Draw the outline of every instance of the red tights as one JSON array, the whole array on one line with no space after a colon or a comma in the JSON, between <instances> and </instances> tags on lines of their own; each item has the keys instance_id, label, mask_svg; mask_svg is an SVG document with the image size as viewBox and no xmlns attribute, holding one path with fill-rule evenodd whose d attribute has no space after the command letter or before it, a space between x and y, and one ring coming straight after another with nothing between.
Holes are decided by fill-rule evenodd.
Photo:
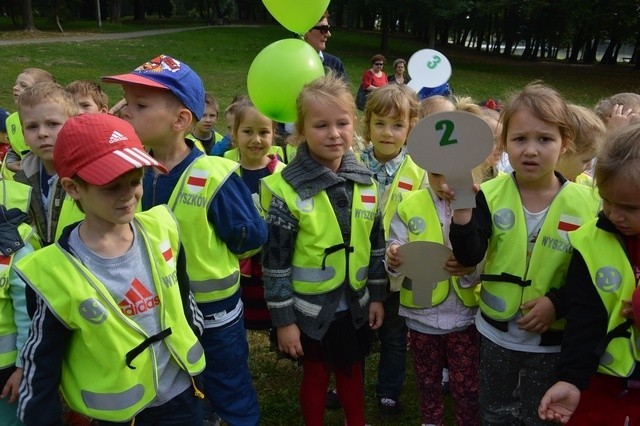
<instances>
[{"instance_id":1,"label":"red tights","mask_svg":"<svg viewBox=\"0 0 640 426\"><path fill-rule=\"evenodd\" d=\"M327 368L323 362L315 362L304 360L303 365L303 377L300 389L300 400L305 426L324 426L325 403L331 371ZM365 426L364 413L364 389L362 372L360 364L356 363L351 366L351 372L343 369L334 370L337 393L345 413L347 426Z\"/></svg>"}]
</instances>

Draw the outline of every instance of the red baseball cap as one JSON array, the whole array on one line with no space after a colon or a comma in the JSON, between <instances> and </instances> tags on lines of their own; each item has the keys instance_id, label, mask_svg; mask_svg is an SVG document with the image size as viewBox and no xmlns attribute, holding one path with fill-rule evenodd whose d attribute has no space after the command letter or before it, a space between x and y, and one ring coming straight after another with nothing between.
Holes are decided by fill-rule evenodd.
<instances>
[{"instance_id":1,"label":"red baseball cap","mask_svg":"<svg viewBox=\"0 0 640 426\"><path fill-rule=\"evenodd\" d=\"M89 184L100 186L105 185L122 175L132 170L148 166L154 166L166 174L166 169L157 161L145 152L141 142L131 125L127 122L114 116L104 113L84 114L70 118L66 121L58 134L54 148L54 166L60 178L78 176Z\"/></svg>"}]
</instances>

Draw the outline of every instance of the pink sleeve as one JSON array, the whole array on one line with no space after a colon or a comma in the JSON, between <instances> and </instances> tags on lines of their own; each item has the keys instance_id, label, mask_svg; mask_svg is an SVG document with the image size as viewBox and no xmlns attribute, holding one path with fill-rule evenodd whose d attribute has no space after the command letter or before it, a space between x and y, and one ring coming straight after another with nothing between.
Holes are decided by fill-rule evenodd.
<instances>
[{"instance_id":1,"label":"pink sleeve","mask_svg":"<svg viewBox=\"0 0 640 426\"><path fill-rule=\"evenodd\" d=\"M369 71L371 70L367 70L363 75L362 80L362 87L365 89L372 85L373 78L373 74Z\"/></svg>"}]
</instances>

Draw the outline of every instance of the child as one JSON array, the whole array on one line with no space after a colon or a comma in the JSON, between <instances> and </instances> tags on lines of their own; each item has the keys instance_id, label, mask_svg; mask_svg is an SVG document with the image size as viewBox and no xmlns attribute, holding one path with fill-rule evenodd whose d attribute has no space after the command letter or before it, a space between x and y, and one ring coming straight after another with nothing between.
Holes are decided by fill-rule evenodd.
<instances>
[{"instance_id":1,"label":"child","mask_svg":"<svg viewBox=\"0 0 640 426\"><path fill-rule=\"evenodd\" d=\"M479 335L473 323L478 303L475 277L463 275L474 270L461 267L452 256L446 263L445 269L462 278L453 278L441 282L434 288L430 308L414 303L411 281L405 278L400 289L400 316L405 318L409 329L409 344L413 357L413 362L416 373L423 424L444 425L444 407L441 383L443 367L448 366L451 391L455 406L455 422L458 426L479 424L478 387ZM428 173L429 189L421 189L404 195L390 226L387 253L387 266L392 274L401 265L396 251L399 246L412 241L432 241L449 246L448 229L452 214L449 202L439 188L446 182L443 174ZM424 224L417 227L415 223Z\"/></svg>"},{"instance_id":2,"label":"child","mask_svg":"<svg viewBox=\"0 0 640 426\"><path fill-rule=\"evenodd\" d=\"M20 161L29 150L29 148L25 143L22 131L21 119L16 111L6 119L6 123L11 149L8 153L4 161L3 177L7 178L20 169ZM55 82L54 78L48 71L37 68L26 68L19 74L13 87L13 96L17 106L19 97L25 89L37 83L44 82Z\"/></svg>"},{"instance_id":3,"label":"child","mask_svg":"<svg viewBox=\"0 0 640 426\"><path fill-rule=\"evenodd\" d=\"M234 124L232 131L233 140L240 154L240 166L237 170L259 208L258 197L260 179L280 171L284 168L284 164L278 160L278 157L270 152L275 130L275 123L261 113L250 103L244 103L236 109ZM247 259L241 260L241 276L240 280L244 310L244 320L246 329L258 330L271 329L272 325L270 315L264 297L264 286L262 278L261 254L259 253Z\"/></svg>"},{"instance_id":4,"label":"child","mask_svg":"<svg viewBox=\"0 0 640 426\"><path fill-rule=\"evenodd\" d=\"M574 122L575 134L573 148L561 155L555 169L569 180L584 185L592 187L593 183L592 177L584 171L590 168L591 164L599 149L605 136L606 128L601 119L591 110L585 107L573 104L568 106Z\"/></svg>"},{"instance_id":5,"label":"child","mask_svg":"<svg viewBox=\"0 0 640 426\"><path fill-rule=\"evenodd\" d=\"M515 96L503 110L501 144L508 154L514 173L497 177L482 184L476 198L476 208L455 210L449 234L456 259L463 265L476 266L486 256L480 298L480 311L476 318L476 326L482 336L480 366L480 402L483 422L506 424L533 424L538 422L537 405L544 391L551 385L560 350L562 324L554 321L553 304L545 294L563 284L571 250L566 238L566 231L574 229L595 216L599 204L588 188L569 182L554 170L559 157L573 146L573 122L563 99L556 91L539 83L531 83ZM456 193L447 191L452 198Z\"/></svg>"},{"instance_id":6,"label":"child","mask_svg":"<svg viewBox=\"0 0 640 426\"><path fill-rule=\"evenodd\" d=\"M304 139L293 161L280 173L263 179L264 187L273 193L267 216L269 239L263 251L265 297L277 332L278 350L294 358L302 358L303 377L300 390L300 399L304 422L308 425L323 425L326 394L330 374L334 372L339 397L349 426L364 426L364 386L361 367L368 349L368 327L378 329L382 323L386 278L383 264L384 244L381 217L377 210L377 191L370 172L360 164L350 149L354 131L355 103L347 85L342 79L331 74L307 84L298 96L296 130Z\"/></svg>"},{"instance_id":7,"label":"child","mask_svg":"<svg viewBox=\"0 0 640 426\"><path fill-rule=\"evenodd\" d=\"M81 113L104 113L108 112L108 96L100 86L100 85L92 81L86 80L77 80L70 83L66 86L67 90L71 93L78 104Z\"/></svg>"},{"instance_id":8,"label":"child","mask_svg":"<svg viewBox=\"0 0 640 426\"><path fill-rule=\"evenodd\" d=\"M22 361L18 355L22 348L27 337L30 322L27 312L25 298L25 286L23 281L19 279L12 267L13 264L33 251L33 247L29 241L34 237L35 233L32 227L28 225L29 217L27 213L31 188L18 182L0 180L0 245L0 305L0 373L0 417L3 425L12 426L17 426L22 424L16 416L17 398L23 370Z\"/></svg>"},{"instance_id":9,"label":"child","mask_svg":"<svg viewBox=\"0 0 640 426\"><path fill-rule=\"evenodd\" d=\"M203 320L189 291L184 256L175 219L165 205L143 213L136 213L142 190L141 182L144 166L163 168L158 162L146 154L132 127L121 119L107 114L86 114L68 119L60 132L54 155L55 164L64 188L86 213L81 223L68 226L57 244L41 249L16 264L16 272L28 286L27 299L33 322L23 350L24 379L21 385L18 414L27 425L56 423L62 413L58 384L69 408L105 424L124 422L150 426L159 422L194 426L202 423L201 392L197 389L193 378L205 368L204 353L196 335L202 332Z\"/></svg>"},{"instance_id":10,"label":"child","mask_svg":"<svg viewBox=\"0 0 640 426\"><path fill-rule=\"evenodd\" d=\"M31 220L44 246L52 244L61 234L65 226L82 219L83 215L75 203L67 196L57 176L53 160L53 153L58 133L67 119L78 114L78 107L73 97L64 87L52 82L36 83L24 90L18 100L18 107L24 131L25 141L30 150L21 161L21 170L14 175L14 180L32 186L30 209Z\"/></svg>"},{"instance_id":11,"label":"child","mask_svg":"<svg viewBox=\"0 0 640 426\"><path fill-rule=\"evenodd\" d=\"M614 130L625 127L632 123L636 123L640 121L640 94L624 92L615 94L607 98L601 99L594 108L595 112L605 124L608 130Z\"/></svg>"},{"instance_id":12,"label":"child","mask_svg":"<svg viewBox=\"0 0 640 426\"><path fill-rule=\"evenodd\" d=\"M225 152L233 148L232 145L232 135L231 135L235 117L235 112L238 106L246 102L250 102L248 96L244 95L236 95L229 106L225 109L224 114L225 121L227 129L227 133L220 142L214 145L211 155L218 156L223 156Z\"/></svg>"},{"instance_id":13,"label":"child","mask_svg":"<svg viewBox=\"0 0 640 426\"><path fill-rule=\"evenodd\" d=\"M455 105L452 101L445 97L440 95L435 95L426 98L420 102L420 117L422 118L435 113L440 112L451 111L455 111L456 109Z\"/></svg>"},{"instance_id":14,"label":"child","mask_svg":"<svg viewBox=\"0 0 640 426\"><path fill-rule=\"evenodd\" d=\"M631 125L610 136L599 155L595 170L595 181L603 201L603 207L597 218L583 225L580 229L569 234L573 252L566 279L567 301L566 311L567 323L557 375L558 382L546 392L540 403L539 414L542 419L577 425L640 425L640 391L637 385L640 375L637 365L640 360L637 347L639 333L638 326L637 283L640 276L640 254L638 240L640 233L640 173L640 125Z\"/></svg>"},{"instance_id":15,"label":"child","mask_svg":"<svg viewBox=\"0 0 640 426\"><path fill-rule=\"evenodd\" d=\"M217 121L219 109L219 105L216 99L208 93L205 93L205 109L202 117L195 125L191 133L187 137L201 144L203 150L206 154L210 154L216 143L222 140L223 136L216 132L214 128Z\"/></svg>"},{"instance_id":16,"label":"child","mask_svg":"<svg viewBox=\"0 0 640 426\"><path fill-rule=\"evenodd\" d=\"M372 143L361 154L361 160L373 174L374 178L377 182L385 237L388 238L389 224L404 193L418 189L426 183L426 172L415 164L407 153L406 142L409 133L418 121L419 104L412 89L404 85L394 85L382 86L369 95L365 111L363 137ZM407 328L403 317L398 316L400 280L391 280L387 299L384 303L385 321L377 333L381 343L376 389L377 404L383 418L390 419L397 417L400 412L400 396L402 391L406 366L407 338Z\"/></svg>"},{"instance_id":17,"label":"child","mask_svg":"<svg viewBox=\"0 0 640 426\"><path fill-rule=\"evenodd\" d=\"M130 73L102 78L105 82L122 83L127 104L122 111L123 118L131 123L145 146L149 148L152 156L170 170L167 175L160 175L149 169L145 175L142 208L146 210L156 205L167 204L173 211L178 221L187 259L187 268L194 297L205 317L205 329L201 339L205 352L207 363L204 373L205 389L214 410L228 424L258 425L260 420L260 411L248 364L248 343L242 315L239 256L249 257L266 242L266 224L255 207L251 195L239 176L235 173L238 163L217 157L204 155L185 135L191 128L193 120L198 120L204 113L204 88L200 77L187 65L169 56L161 55L142 65Z\"/></svg>"}]
</instances>

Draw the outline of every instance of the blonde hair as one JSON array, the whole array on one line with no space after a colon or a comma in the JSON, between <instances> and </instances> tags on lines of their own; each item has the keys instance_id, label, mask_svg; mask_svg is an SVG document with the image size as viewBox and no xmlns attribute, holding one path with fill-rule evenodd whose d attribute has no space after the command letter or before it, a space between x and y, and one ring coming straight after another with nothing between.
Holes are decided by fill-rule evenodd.
<instances>
[{"instance_id":1,"label":"blonde hair","mask_svg":"<svg viewBox=\"0 0 640 426\"><path fill-rule=\"evenodd\" d=\"M597 157L595 169L594 178L597 186L603 185L609 181L622 176L626 181L635 188L640 188L640 124L633 124L626 127L608 134L607 140Z\"/></svg>"},{"instance_id":2,"label":"blonde hair","mask_svg":"<svg viewBox=\"0 0 640 426\"><path fill-rule=\"evenodd\" d=\"M91 97L100 110L107 109L109 108L108 101L108 96L97 82L86 80L77 80L67 84L66 89L73 95L78 94Z\"/></svg>"},{"instance_id":3,"label":"blonde hair","mask_svg":"<svg viewBox=\"0 0 640 426\"><path fill-rule=\"evenodd\" d=\"M611 112L616 104L621 105L628 109L632 109L635 113L640 113L640 95L635 93L626 92L622 92L600 100L594 108L594 111L603 122L607 123L611 116Z\"/></svg>"},{"instance_id":4,"label":"blonde hair","mask_svg":"<svg viewBox=\"0 0 640 426\"><path fill-rule=\"evenodd\" d=\"M20 75L21 74L28 74L34 79L34 83L49 82L56 82L54 76L49 72L45 70L38 68L26 68L21 71Z\"/></svg>"},{"instance_id":5,"label":"blonde hair","mask_svg":"<svg viewBox=\"0 0 640 426\"><path fill-rule=\"evenodd\" d=\"M72 94L64 87L56 83L50 82L41 82L26 88L18 98L18 110L21 112L23 108L33 108L38 105L49 102L59 104L64 110L66 115L69 117L75 116L79 114L79 108Z\"/></svg>"},{"instance_id":6,"label":"blonde hair","mask_svg":"<svg viewBox=\"0 0 640 426\"><path fill-rule=\"evenodd\" d=\"M205 93L205 107L208 106L212 107L216 112L217 115L219 112L219 104L213 95L209 94L210 93Z\"/></svg>"},{"instance_id":7,"label":"blonde hair","mask_svg":"<svg viewBox=\"0 0 640 426\"><path fill-rule=\"evenodd\" d=\"M502 150L506 149L507 134L508 132L510 121L514 114L522 110L528 110L540 120L553 125L557 127L561 136L565 147L570 150L573 149L574 139L574 127L572 118L567 105L565 101L557 91L539 81L535 81L527 85L518 93L511 97L501 114L501 121L503 125L500 137L500 143Z\"/></svg>"},{"instance_id":8,"label":"blonde hair","mask_svg":"<svg viewBox=\"0 0 640 426\"><path fill-rule=\"evenodd\" d=\"M451 111L455 111L455 104L450 100L446 97L439 95L435 95L426 98L421 101L420 110L420 118L422 118L435 113L447 110L446 107L449 107Z\"/></svg>"},{"instance_id":9,"label":"blonde hair","mask_svg":"<svg viewBox=\"0 0 640 426\"><path fill-rule=\"evenodd\" d=\"M368 142L371 139L370 126L372 114L380 116L391 116L395 119L403 120L407 119L409 123L409 131L417 124L419 117L420 104L417 99L416 94L412 89L404 85L389 84L381 87L373 91L368 97L365 109L365 113L362 137Z\"/></svg>"},{"instance_id":10,"label":"blonde hair","mask_svg":"<svg viewBox=\"0 0 640 426\"><path fill-rule=\"evenodd\" d=\"M570 152L576 155L588 155L592 157L596 156L600 149L604 140L605 134L607 130L604 123L595 112L588 108L578 105L570 104L568 107L573 119L575 132L574 143Z\"/></svg>"},{"instance_id":11,"label":"blonde hair","mask_svg":"<svg viewBox=\"0 0 640 426\"><path fill-rule=\"evenodd\" d=\"M329 72L327 75L318 78L304 85L296 100L296 108L297 116L295 124L295 129L291 139L294 145L302 141L303 137L305 120L308 114L310 104L315 103L320 103L326 106L326 107L344 111L353 117L354 130L357 122L355 101L347 83L333 72Z\"/></svg>"},{"instance_id":12,"label":"blonde hair","mask_svg":"<svg viewBox=\"0 0 640 426\"><path fill-rule=\"evenodd\" d=\"M472 113L472 114L483 117L483 115L481 107L475 103L475 101L470 97L455 97L455 104L456 110L461 111Z\"/></svg>"}]
</instances>

